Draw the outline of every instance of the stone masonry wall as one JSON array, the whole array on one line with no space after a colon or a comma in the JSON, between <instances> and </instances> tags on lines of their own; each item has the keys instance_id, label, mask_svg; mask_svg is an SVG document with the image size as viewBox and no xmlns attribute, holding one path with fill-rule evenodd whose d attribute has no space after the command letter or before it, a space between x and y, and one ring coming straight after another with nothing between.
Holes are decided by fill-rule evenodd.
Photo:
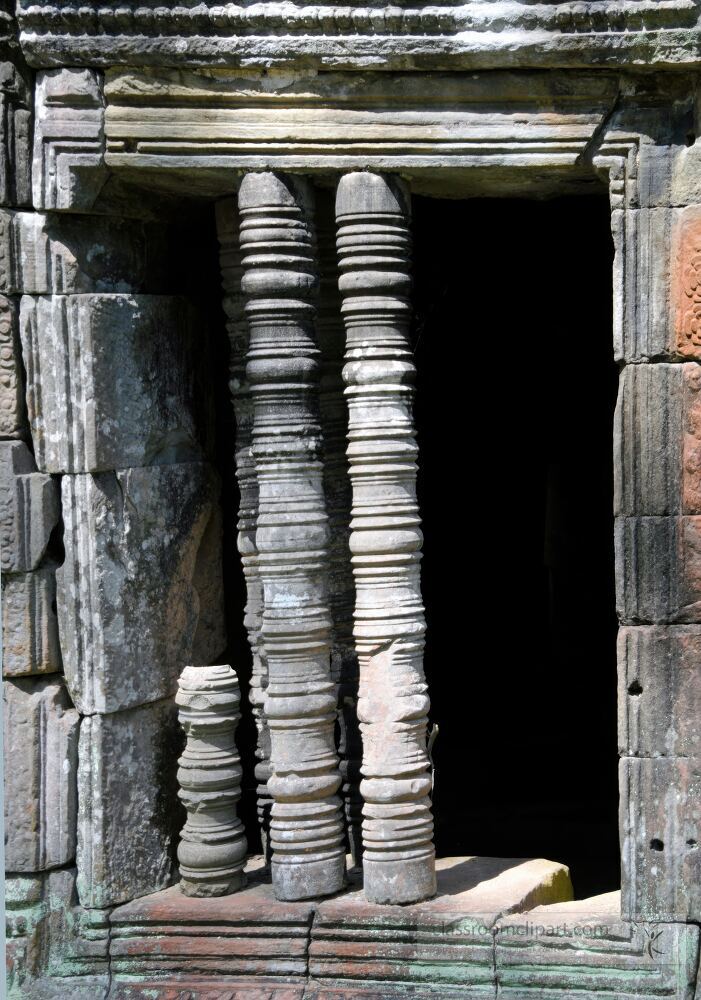
<instances>
[{"instance_id":1,"label":"stone masonry wall","mask_svg":"<svg viewBox=\"0 0 701 1000\"><path fill-rule=\"evenodd\" d=\"M1 526L9 995L96 997L108 989L107 920L110 907L169 885L175 875L175 838L181 818L175 793L175 771L180 743L173 697L184 665L215 662L226 646L222 605L220 484L211 460L211 415L202 391L207 332L192 302L171 293L166 281L167 225L152 219L129 218L124 206L90 215L91 201L73 173L66 189L60 164L45 162L43 140L68 96L81 109L69 124L78 158L87 156L102 109L98 76L89 70L46 79L37 89L32 131L32 77L9 39L0 66L0 516Z\"/></svg>"}]
</instances>

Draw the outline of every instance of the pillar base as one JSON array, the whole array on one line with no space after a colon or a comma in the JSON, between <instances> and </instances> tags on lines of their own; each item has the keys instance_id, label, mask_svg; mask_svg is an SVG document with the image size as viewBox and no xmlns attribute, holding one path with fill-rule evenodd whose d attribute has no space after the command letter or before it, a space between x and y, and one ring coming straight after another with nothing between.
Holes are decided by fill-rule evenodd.
<instances>
[{"instance_id":1,"label":"pillar base","mask_svg":"<svg viewBox=\"0 0 701 1000\"><path fill-rule=\"evenodd\" d=\"M182 877L179 886L184 895L193 898L209 898L233 894L246 886L247 879L243 870L224 877L219 877L208 879L199 878L191 880L186 877Z\"/></svg>"},{"instance_id":2,"label":"pillar base","mask_svg":"<svg viewBox=\"0 0 701 1000\"><path fill-rule=\"evenodd\" d=\"M344 855L307 863L285 864L276 863L273 855L271 870L274 894L278 900L289 901L303 900L328 896L340 891L346 886L345 873L345 859Z\"/></svg>"},{"instance_id":3,"label":"pillar base","mask_svg":"<svg viewBox=\"0 0 701 1000\"><path fill-rule=\"evenodd\" d=\"M405 904L416 903L432 898L437 892L434 856L416 859L380 862L369 860L366 852L363 858L363 875L365 896L368 902L380 904Z\"/></svg>"}]
</instances>

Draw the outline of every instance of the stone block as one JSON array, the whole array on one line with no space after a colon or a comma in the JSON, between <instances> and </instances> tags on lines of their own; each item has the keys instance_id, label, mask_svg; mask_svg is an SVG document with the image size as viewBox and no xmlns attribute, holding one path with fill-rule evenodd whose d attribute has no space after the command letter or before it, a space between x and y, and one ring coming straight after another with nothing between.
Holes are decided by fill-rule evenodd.
<instances>
[{"instance_id":1,"label":"stone block","mask_svg":"<svg viewBox=\"0 0 701 1000\"><path fill-rule=\"evenodd\" d=\"M60 504L57 484L47 475L35 472L34 460L25 443L20 441L0 442L0 569L4 572L27 572L36 568L42 560L48 548L52 532L58 524L60 516Z\"/></svg>"},{"instance_id":2,"label":"stone block","mask_svg":"<svg viewBox=\"0 0 701 1000\"><path fill-rule=\"evenodd\" d=\"M380 996L397 984L436 991L440 997L494 997L493 930L497 920L508 913L522 913L542 903L572 899L572 888L567 867L543 859L446 858L436 861L438 890L436 898L409 906L369 904L360 890L318 903L312 929L308 963L313 997L315 988L332 988L341 984L377 989Z\"/></svg>"},{"instance_id":3,"label":"stone block","mask_svg":"<svg viewBox=\"0 0 701 1000\"><path fill-rule=\"evenodd\" d=\"M614 354L616 359L628 362L667 357L676 353L670 318L669 267L671 248L671 232L675 209L658 207L657 208L617 209L612 213L612 227L616 249L616 259L614 264Z\"/></svg>"},{"instance_id":4,"label":"stone block","mask_svg":"<svg viewBox=\"0 0 701 1000\"><path fill-rule=\"evenodd\" d=\"M672 241L671 293L671 308L675 350L679 356L701 360L701 206L691 206L676 212Z\"/></svg>"},{"instance_id":5,"label":"stone block","mask_svg":"<svg viewBox=\"0 0 701 1000\"><path fill-rule=\"evenodd\" d=\"M8 996L22 995L30 980L39 974L42 963L46 916L46 905L44 899L44 884L47 876L40 874L27 875L10 875L5 878L6 979Z\"/></svg>"},{"instance_id":6,"label":"stone block","mask_svg":"<svg viewBox=\"0 0 701 1000\"><path fill-rule=\"evenodd\" d=\"M701 917L701 758L625 758L619 762L621 856L622 860L622 916L628 920L698 922Z\"/></svg>"},{"instance_id":7,"label":"stone block","mask_svg":"<svg viewBox=\"0 0 701 1000\"><path fill-rule=\"evenodd\" d=\"M175 876L175 856L178 831L184 821L177 797L176 770L181 740L174 703L169 699L124 712L86 717L81 722L78 775L78 814L77 885L80 902L84 907L102 909L160 890L172 883Z\"/></svg>"},{"instance_id":8,"label":"stone block","mask_svg":"<svg viewBox=\"0 0 701 1000\"><path fill-rule=\"evenodd\" d=\"M619 617L623 624L654 623L701 623L701 516L681 516L677 517L618 517L615 524L616 578L616 598Z\"/></svg>"},{"instance_id":9,"label":"stone block","mask_svg":"<svg viewBox=\"0 0 701 1000\"><path fill-rule=\"evenodd\" d=\"M629 756L668 756L701 757L701 626L633 626L620 628L618 640L618 733L620 753Z\"/></svg>"},{"instance_id":10,"label":"stone block","mask_svg":"<svg viewBox=\"0 0 701 1000\"><path fill-rule=\"evenodd\" d=\"M4 677L38 674L50 674L61 670L61 658L56 611L56 593L55 566L49 565L28 573L2 575L2 636L3 648L2 671Z\"/></svg>"},{"instance_id":11,"label":"stone block","mask_svg":"<svg viewBox=\"0 0 701 1000\"><path fill-rule=\"evenodd\" d=\"M76 839L76 775L79 717L71 705L62 681L54 678L30 679L4 681L5 823L6 832L5 863L9 872L34 872L64 865L74 858Z\"/></svg>"},{"instance_id":12,"label":"stone block","mask_svg":"<svg viewBox=\"0 0 701 1000\"><path fill-rule=\"evenodd\" d=\"M18 66L10 60L0 62L0 206L21 206L29 204L31 199L31 90Z\"/></svg>"},{"instance_id":13,"label":"stone block","mask_svg":"<svg viewBox=\"0 0 701 1000\"><path fill-rule=\"evenodd\" d=\"M28 433L25 403L19 330L19 304L17 300L0 294L0 438L19 438L26 437Z\"/></svg>"},{"instance_id":14,"label":"stone block","mask_svg":"<svg viewBox=\"0 0 701 1000\"><path fill-rule=\"evenodd\" d=\"M0 293L48 294L119 293L149 291L159 291L164 287L166 252L164 228L139 221L99 216L63 215L0 210L0 258L4 264L0 271Z\"/></svg>"},{"instance_id":15,"label":"stone block","mask_svg":"<svg viewBox=\"0 0 701 1000\"><path fill-rule=\"evenodd\" d=\"M33 160L32 170L33 204L36 210L55 210L90 211L109 175L104 163L104 104L100 74L88 68L61 68L38 72L36 76Z\"/></svg>"},{"instance_id":16,"label":"stone block","mask_svg":"<svg viewBox=\"0 0 701 1000\"><path fill-rule=\"evenodd\" d=\"M522 916L510 916L499 921L495 930L495 966L499 997L505 1000L562 1000L576 997L580 1000L640 1000L663 997L673 1000L691 1000L698 962L699 932L697 927L680 924L663 926L630 922L620 919L620 893L614 892L589 899L539 906Z\"/></svg>"},{"instance_id":17,"label":"stone block","mask_svg":"<svg viewBox=\"0 0 701 1000\"><path fill-rule=\"evenodd\" d=\"M614 508L616 515L640 515L701 514L701 370L697 364L684 364L650 364L628 365L621 374L614 426L615 481Z\"/></svg>"},{"instance_id":18,"label":"stone block","mask_svg":"<svg viewBox=\"0 0 701 1000\"><path fill-rule=\"evenodd\" d=\"M197 344L194 315L184 300L166 296L116 295L81 295L21 298L21 333L27 373L27 404L37 464L42 471L58 473L83 473L196 460L202 456L201 436L206 436L206 419L200 412L195 380L202 346Z\"/></svg>"},{"instance_id":19,"label":"stone block","mask_svg":"<svg viewBox=\"0 0 701 1000\"><path fill-rule=\"evenodd\" d=\"M206 899L185 896L177 886L114 909L110 915L112 968L116 996L129 996L128 985L140 982L156 996L155 983L166 981L173 988L180 978L187 980L195 995L206 995L199 979L213 981L223 990L230 979L241 977L250 989L258 986L272 990L277 982L288 987L297 980L303 984L306 972L310 930L314 908L314 902L281 902L275 899L270 885L263 884L252 871L251 883L241 891L231 895Z\"/></svg>"},{"instance_id":20,"label":"stone block","mask_svg":"<svg viewBox=\"0 0 701 1000\"><path fill-rule=\"evenodd\" d=\"M76 1000L91 1000L106 996L109 983L108 942L108 912L104 910L84 910L78 903L75 886L76 868L65 868L34 876L11 876L6 882L7 925L10 938L8 981L8 996L30 996L39 1000L63 1000L66 996Z\"/></svg>"},{"instance_id":21,"label":"stone block","mask_svg":"<svg viewBox=\"0 0 701 1000\"><path fill-rule=\"evenodd\" d=\"M186 664L215 662L226 646L221 577L221 533L218 479L208 464L194 463L122 470L118 472L63 477L62 486L65 562L57 572L58 610L66 682L80 713L112 712L157 700L177 691L177 677Z\"/></svg>"}]
</instances>

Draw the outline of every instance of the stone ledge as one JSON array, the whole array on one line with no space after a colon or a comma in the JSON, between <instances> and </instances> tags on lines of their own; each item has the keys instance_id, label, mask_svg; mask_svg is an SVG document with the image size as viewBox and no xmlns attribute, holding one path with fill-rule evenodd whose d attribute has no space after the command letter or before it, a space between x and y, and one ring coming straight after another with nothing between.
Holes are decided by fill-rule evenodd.
<instances>
[{"instance_id":1,"label":"stone ledge","mask_svg":"<svg viewBox=\"0 0 701 1000\"><path fill-rule=\"evenodd\" d=\"M499 916L572 896L568 869L554 862L484 858L455 858L438 861L438 897L414 906L376 906L366 902L357 878L352 878L350 891L322 902L286 903L275 900L259 869L249 867L250 886L238 894L211 900L187 898L175 887L117 908L111 915L111 968L114 976L111 997L121 1000L142 995L167 1000L193 991L193 996L238 996L296 1000L304 995L308 974L314 977L367 975L374 980L386 980L388 990L397 984L421 986L422 996L436 984L444 997L475 980L484 985L484 995L493 996L492 927ZM316 981L309 985L314 996L327 985ZM331 969L326 954L330 941L335 963Z\"/></svg>"}]
</instances>

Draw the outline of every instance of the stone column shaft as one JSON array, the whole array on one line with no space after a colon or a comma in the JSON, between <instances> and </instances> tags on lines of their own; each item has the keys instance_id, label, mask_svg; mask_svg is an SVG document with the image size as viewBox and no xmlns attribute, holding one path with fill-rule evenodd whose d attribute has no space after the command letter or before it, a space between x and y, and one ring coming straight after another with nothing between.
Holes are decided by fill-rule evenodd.
<instances>
[{"instance_id":1,"label":"stone column shaft","mask_svg":"<svg viewBox=\"0 0 701 1000\"><path fill-rule=\"evenodd\" d=\"M314 333L313 295L318 287L310 215L311 192L302 182L268 172L245 176L239 194L244 298L250 334L247 370L254 410L253 449L259 492L259 511L256 539L259 569L264 591L262 633L268 669L265 711L270 731L272 775L267 786L273 797L271 832L273 886L278 898L292 900L327 894L340 890L344 879L343 831L338 790L341 782L334 742L336 699L330 672L330 617L327 603L329 531L324 499L318 402L319 358Z\"/></svg>"},{"instance_id":2,"label":"stone column shaft","mask_svg":"<svg viewBox=\"0 0 701 1000\"><path fill-rule=\"evenodd\" d=\"M227 198L217 204L217 222L224 301L231 352L229 386L236 423L235 458L236 478L240 494L237 541L246 587L246 604L244 618L252 659L249 699L256 725L257 735L255 776L257 780L257 809L264 857L270 862L269 826L272 801L266 785L270 774L270 737L264 710L265 690L267 686L267 667L261 633L261 623L263 608L263 590L258 565L258 554L256 546L256 529L258 513L258 486L255 464L252 452L253 406L246 370L249 336L241 287L242 274L238 208L235 198Z\"/></svg>"},{"instance_id":3,"label":"stone column shaft","mask_svg":"<svg viewBox=\"0 0 701 1000\"><path fill-rule=\"evenodd\" d=\"M344 379L349 409L348 451L353 495L351 549L356 588L355 636L360 665L359 716L363 742L362 783L365 896L376 903L410 903L432 896L436 890L426 726L429 703L422 665L425 626L419 576L422 539L416 493L417 448L411 410L415 371L409 342L410 302L410 272L409 193L400 181L358 171L344 176L339 183L336 206L342 311L348 335Z\"/></svg>"}]
</instances>

